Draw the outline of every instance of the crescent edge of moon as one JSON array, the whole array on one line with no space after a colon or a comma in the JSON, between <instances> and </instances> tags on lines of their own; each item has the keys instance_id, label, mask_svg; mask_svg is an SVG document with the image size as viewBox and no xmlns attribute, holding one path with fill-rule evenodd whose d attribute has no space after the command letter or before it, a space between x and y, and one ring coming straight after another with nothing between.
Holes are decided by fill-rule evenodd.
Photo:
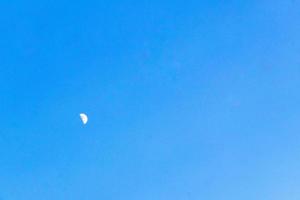
<instances>
[{"instance_id":1,"label":"crescent edge of moon","mask_svg":"<svg viewBox=\"0 0 300 200\"><path fill-rule=\"evenodd\" d=\"M82 113L79 114L83 124L86 124L88 121L88 116L86 114Z\"/></svg>"}]
</instances>

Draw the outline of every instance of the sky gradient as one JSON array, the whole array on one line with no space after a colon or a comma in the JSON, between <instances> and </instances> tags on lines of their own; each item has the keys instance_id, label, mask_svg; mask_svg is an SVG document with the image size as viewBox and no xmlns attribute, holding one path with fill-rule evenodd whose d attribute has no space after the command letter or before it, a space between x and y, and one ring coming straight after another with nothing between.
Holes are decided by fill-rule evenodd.
<instances>
[{"instance_id":1,"label":"sky gradient","mask_svg":"<svg viewBox=\"0 0 300 200\"><path fill-rule=\"evenodd\" d=\"M160 0L144 1L125 0L83 1L15 1L0 4L0 115L0 200L7 200L128 200L283 200L299 200L300 170L300 55L300 1L296 0L194 1ZM81 112L89 114L89 123L84 126L78 117Z\"/></svg>"}]
</instances>

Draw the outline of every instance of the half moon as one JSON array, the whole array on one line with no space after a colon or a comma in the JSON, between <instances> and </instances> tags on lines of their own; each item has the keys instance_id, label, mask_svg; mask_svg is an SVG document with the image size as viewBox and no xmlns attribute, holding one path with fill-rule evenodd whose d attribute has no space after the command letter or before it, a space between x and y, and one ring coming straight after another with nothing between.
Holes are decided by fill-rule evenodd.
<instances>
[{"instance_id":1,"label":"half moon","mask_svg":"<svg viewBox=\"0 0 300 200\"><path fill-rule=\"evenodd\" d=\"M80 113L80 117L82 121L83 124L86 124L88 122L88 118L86 114L82 113Z\"/></svg>"}]
</instances>

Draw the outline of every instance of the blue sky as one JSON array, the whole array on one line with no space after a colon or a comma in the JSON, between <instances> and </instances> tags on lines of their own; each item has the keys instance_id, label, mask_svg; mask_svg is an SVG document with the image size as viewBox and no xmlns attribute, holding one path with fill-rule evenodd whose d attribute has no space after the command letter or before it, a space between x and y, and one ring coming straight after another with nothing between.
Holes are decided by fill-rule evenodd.
<instances>
[{"instance_id":1,"label":"blue sky","mask_svg":"<svg viewBox=\"0 0 300 200\"><path fill-rule=\"evenodd\" d=\"M246 200L261 199L268 200L299 200L300 168L300 127L299 123L300 109L300 61L299 57L300 43L300 1L259 0L231 1L142 1L127 0L119 1L16 1L0 4L0 112L0 200L66 200L100 199L145 200L200 200ZM81 112L88 113L90 120L84 127L78 117Z\"/></svg>"}]
</instances>

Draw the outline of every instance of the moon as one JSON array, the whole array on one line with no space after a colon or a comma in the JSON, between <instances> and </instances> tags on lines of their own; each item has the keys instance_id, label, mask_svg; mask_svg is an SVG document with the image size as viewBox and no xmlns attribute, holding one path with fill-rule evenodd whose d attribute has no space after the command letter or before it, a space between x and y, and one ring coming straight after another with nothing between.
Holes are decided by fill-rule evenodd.
<instances>
[{"instance_id":1,"label":"moon","mask_svg":"<svg viewBox=\"0 0 300 200\"><path fill-rule=\"evenodd\" d=\"M84 125L88 122L88 118L86 114L85 113L81 113L79 114L81 119L81 120Z\"/></svg>"}]
</instances>

